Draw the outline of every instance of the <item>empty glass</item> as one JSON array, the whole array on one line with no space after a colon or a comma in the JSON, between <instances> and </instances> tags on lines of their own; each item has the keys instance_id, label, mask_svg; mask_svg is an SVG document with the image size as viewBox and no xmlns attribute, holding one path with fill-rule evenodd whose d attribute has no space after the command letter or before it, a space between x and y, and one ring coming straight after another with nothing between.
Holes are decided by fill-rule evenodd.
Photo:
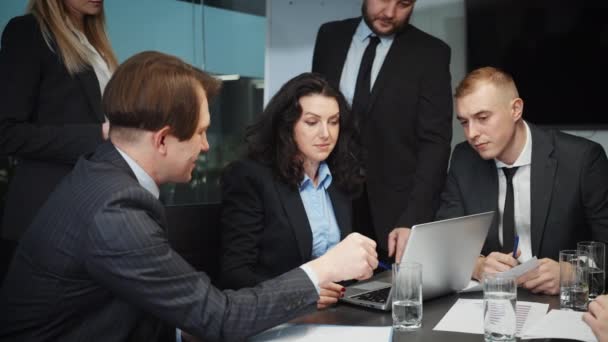
<instances>
[{"instance_id":1,"label":"empty glass","mask_svg":"<svg viewBox=\"0 0 608 342\"><path fill-rule=\"evenodd\" d=\"M598 296L603 294L605 290L605 245L603 242L593 241L584 241L577 243L577 250L586 253L589 259L588 264L589 269L588 272L589 300L593 300Z\"/></svg>"},{"instance_id":2,"label":"empty glass","mask_svg":"<svg viewBox=\"0 0 608 342\"><path fill-rule=\"evenodd\" d=\"M406 331L420 328L422 324L422 316L423 312L422 305L423 300L422 295L422 264L409 262L398 264L393 264L392 293L392 306L393 328L398 331Z\"/></svg>"},{"instance_id":3,"label":"empty glass","mask_svg":"<svg viewBox=\"0 0 608 342\"><path fill-rule=\"evenodd\" d=\"M582 251L574 250L563 250L559 252L560 274L560 309L580 311L586 311L589 292L588 281L588 254Z\"/></svg>"},{"instance_id":4,"label":"empty glass","mask_svg":"<svg viewBox=\"0 0 608 342\"><path fill-rule=\"evenodd\" d=\"M516 309L517 289L515 277L498 274L484 274L482 282L483 286L484 300L484 337L485 341L515 341L516 329Z\"/></svg>"}]
</instances>

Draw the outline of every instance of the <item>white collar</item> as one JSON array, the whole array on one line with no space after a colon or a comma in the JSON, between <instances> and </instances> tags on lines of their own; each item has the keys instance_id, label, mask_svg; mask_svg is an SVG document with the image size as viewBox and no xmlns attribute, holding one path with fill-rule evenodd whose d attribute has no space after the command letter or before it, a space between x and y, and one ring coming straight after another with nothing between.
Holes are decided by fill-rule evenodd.
<instances>
[{"instance_id":1,"label":"white collar","mask_svg":"<svg viewBox=\"0 0 608 342\"><path fill-rule=\"evenodd\" d=\"M526 142L520 154L513 164L509 165L500 161L495 158L495 163L497 168L510 167L518 167L532 164L531 163L532 151L532 139L530 129L527 123L523 121L526 131Z\"/></svg>"},{"instance_id":2,"label":"white collar","mask_svg":"<svg viewBox=\"0 0 608 342\"><path fill-rule=\"evenodd\" d=\"M125 160L135 175L137 179L139 184L151 193L155 198L159 199L159 190L158 186L153 179L142 167L138 165L136 161L134 160L127 154L115 145L114 146L117 150Z\"/></svg>"}]
</instances>

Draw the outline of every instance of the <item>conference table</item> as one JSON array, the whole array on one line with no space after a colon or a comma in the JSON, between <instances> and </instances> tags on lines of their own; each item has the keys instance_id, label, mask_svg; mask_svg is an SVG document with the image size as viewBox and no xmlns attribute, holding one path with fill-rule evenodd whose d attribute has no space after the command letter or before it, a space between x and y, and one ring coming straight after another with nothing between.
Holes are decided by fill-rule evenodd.
<instances>
[{"instance_id":1,"label":"conference table","mask_svg":"<svg viewBox=\"0 0 608 342\"><path fill-rule=\"evenodd\" d=\"M422 327L418 330L406 332L393 332L393 342L443 341L458 342L483 341L483 335L440 331L432 331L435 326L459 298L482 299L482 292L472 292L474 293L453 294L440 297L424 302ZM320 310L295 319L291 323L347 325L362 326L392 326L392 320L391 313L340 303L335 306L324 310ZM549 304L549 309L559 309L559 296L536 295L524 289L519 288L518 293L518 300ZM547 340L527 340L530 341L566 341L554 339Z\"/></svg>"}]
</instances>

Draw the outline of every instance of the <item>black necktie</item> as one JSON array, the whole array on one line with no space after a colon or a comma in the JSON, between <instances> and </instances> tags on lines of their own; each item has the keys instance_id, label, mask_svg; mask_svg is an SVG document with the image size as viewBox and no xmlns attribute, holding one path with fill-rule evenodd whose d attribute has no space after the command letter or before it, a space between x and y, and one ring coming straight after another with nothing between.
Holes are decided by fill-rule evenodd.
<instances>
[{"instance_id":1,"label":"black necktie","mask_svg":"<svg viewBox=\"0 0 608 342\"><path fill-rule=\"evenodd\" d=\"M502 169L506 178L506 194L502 220L503 238L503 252L509 254L513 252L515 232L514 205L513 177L519 167L508 168L504 167Z\"/></svg>"},{"instance_id":2,"label":"black necktie","mask_svg":"<svg viewBox=\"0 0 608 342\"><path fill-rule=\"evenodd\" d=\"M368 45L365 50L362 58L356 82L354 95L352 103L352 110L355 116L360 118L367 108L371 94L371 71L376 52L376 48L380 41L380 39L376 36L370 36L369 39Z\"/></svg>"}]
</instances>

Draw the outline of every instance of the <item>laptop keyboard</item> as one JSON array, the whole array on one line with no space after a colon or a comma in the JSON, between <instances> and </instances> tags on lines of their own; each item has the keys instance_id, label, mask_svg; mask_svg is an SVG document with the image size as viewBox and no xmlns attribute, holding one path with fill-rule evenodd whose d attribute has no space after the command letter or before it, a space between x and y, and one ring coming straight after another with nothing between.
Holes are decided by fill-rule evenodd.
<instances>
[{"instance_id":1,"label":"laptop keyboard","mask_svg":"<svg viewBox=\"0 0 608 342\"><path fill-rule=\"evenodd\" d=\"M388 287L372 291L355 296L351 297L351 298L355 299L368 301L378 303L384 303L387 301L391 288L390 286Z\"/></svg>"}]
</instances>

